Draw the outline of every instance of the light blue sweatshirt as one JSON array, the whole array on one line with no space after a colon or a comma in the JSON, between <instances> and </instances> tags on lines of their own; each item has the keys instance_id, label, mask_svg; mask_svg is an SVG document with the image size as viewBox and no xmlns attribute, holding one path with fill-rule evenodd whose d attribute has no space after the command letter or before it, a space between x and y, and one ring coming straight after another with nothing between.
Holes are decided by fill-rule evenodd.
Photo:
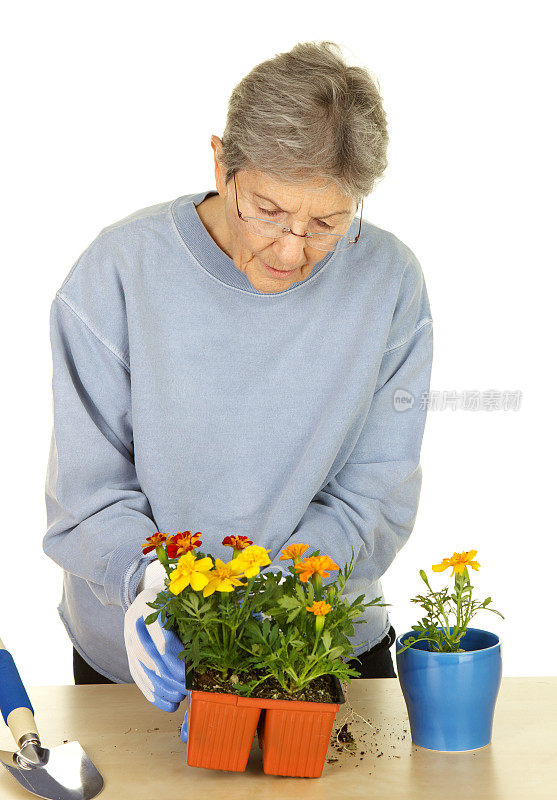
<instances>
[{"instance_id":1,"label":"light blue sweatshirt","mask_svg":"<svg viewBox=\"0 0 557 800\"><path fill-rule=\"evenodd\" d=\"M277 558L288 543L307 543L343 566L355 552L356 566L346 590L351 600L363 592L368 600L382 595L381 578L413 531L421 486L420 452L425 423L432 358L432 319L424 278L417 257L396 236L364 220L359 241L351 249L325 254L306 279L272 295L259 292L212 239L196 212L196 205L215 191L204 191L146 208L104 228L74 264L52 301L50 323L53 364L53 429L46 481L47 528L43 551L63 568L63 592L58 611L75 648L93 668L115 682L131 683L123 636L124 617L152 554L143 557L140 545L155 532L201 531L202 550L228 561L232 552L220 543L227 534L243 534L269 550L273 569L289 565ZM355 629L356 656L386 636L390 623L386 607L370 607Z\"/></svg>"}]
</instances>

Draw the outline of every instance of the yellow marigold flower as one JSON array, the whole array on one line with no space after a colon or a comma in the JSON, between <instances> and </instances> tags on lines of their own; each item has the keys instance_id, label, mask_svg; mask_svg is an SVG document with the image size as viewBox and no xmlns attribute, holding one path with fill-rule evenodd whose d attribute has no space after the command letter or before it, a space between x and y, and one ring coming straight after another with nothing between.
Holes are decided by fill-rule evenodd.
<instances>
[{"instance_id":1,"label":"yellow marigold flower","mask_svg":"<svg viewBox=\"0 0 557 800\"><path fill-rule=\"evenodd\" d=\"M214 570L207 574L208 580L207 584L203 587L203 596L206 597L213 594L215 591L228 592L233 591L236 586L241 586L246 585L236 577L243 572L243 567L238 564L238 558L231 560L226 564L216 557Z\"/></svg>"},{"instance_id":2,"label":"yellow marigold flower","mask_svg":"<svg viewBox=\"0 0 557 800\"><path fill-rule=\"evenodd\" d=\"M298 574L301 581L305 583L308 579L314 575L322 577L329 577L330 573L325 570L338 570L339 568L329 556L314 556L304 559L295 565L295 569Z\"/></svg>"},{"instance_id":3,"label":"yellow marigold flower","mask_svg":"<svg viewBox=\"0 0 557 800\"><path fill-rule=\"evenodd\" d=\"M325 616L331 609L331 605L323 601L314 601L312 606L306 606L306 610L318 616Z\"/></svg>"},{"instance_id":4,"label":"yellow marigold flower","mask_svg":"<svg viewBox=\"0 0 557 800\"><path fill-rule=\"evenodd\" d=\"M300 560L303 553L307 550L309 545L305 544L291 544L282 550L278 560L292 560L296 564Z\"/></svg>"},{"instance_id":5,"label":"yellow marigold flower","mask_svg":"<svg viewBox=\"0 0 557 800\"><path fill-rule=\"evenodd\" d=\"M477 553L477 549L460 553L454 552L452 558L444 558L440 564L432 565L432 570L435 572L440 572L450 567L454 568L451 574L451 577L457 574L463 573L468 565L477 571L480 566L478 562L473 560Z\"/></svg>"},{"instance_id":6,"label":"yellow marigold flower","mask_svg":"<svg viewBox=\"0 0 557 800\"><path fill-rule=\"evenodd\" d=\"M247 578L253 577L259 573L261 567L268 565L272 562L268 556L269 550L257 545L251 545L241 551L233 561L244 573Z\"/></svg>"},{"instance_id":7,"label":"yellow marigold flower","mask_svg":"<svg viewBox=\"0 0 557 800\"><path fill-rule=\"evenodd\" d=\"M190 551L180 557L175 568L170 575L170 583L169 587L170 591L176 595L188 586L197 591L203 588L207 585L209 572L213 566L212 558L208 557L196 559L194 553Z\"/></svg>"}]
</instances>

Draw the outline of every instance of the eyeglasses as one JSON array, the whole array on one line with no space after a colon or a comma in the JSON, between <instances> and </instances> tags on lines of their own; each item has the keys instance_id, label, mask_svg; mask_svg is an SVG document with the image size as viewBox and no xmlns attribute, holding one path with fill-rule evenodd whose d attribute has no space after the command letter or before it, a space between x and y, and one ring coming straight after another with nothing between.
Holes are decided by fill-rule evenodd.
<instances>
[{"instance_id":1,"label":"eyeglasses","mask_svg":"<svg viewBox=\"0 0 557 800\"><path fill-rule=\"evenodd\" d=\"M245 223L250 232L263 237L275 239L281 238L289 234L307 239L309 245L315 249L328 252L336 250L340 251L347 250L358 241L361 231L363 208L363 200L361 211L358 233L354 239L348 239L342 246L337 246L340 240L347 236L347 231L343 234L326 233L318 231L308 231L304 234L296 234L288 227L282 224L256 217L244 216L240 211L238 205L236 177L234 172L235 193L238 217Z\"/></svg>"}]
</instances>

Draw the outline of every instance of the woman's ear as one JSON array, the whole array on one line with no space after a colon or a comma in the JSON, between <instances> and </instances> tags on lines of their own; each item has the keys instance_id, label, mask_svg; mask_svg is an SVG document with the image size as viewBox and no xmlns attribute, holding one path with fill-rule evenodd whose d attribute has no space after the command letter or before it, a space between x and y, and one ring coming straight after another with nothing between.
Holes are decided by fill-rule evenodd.
<instances>
[{"instance_id":1,"label":"woman's ear","mask_svg":"<svg viewBox=\"0 0 557 800\"><path fill-rule=\"evenodd\" d=\"M223 145L221 139L215 135L211 135L211 146L214 152L215 178L215 183L218 193L224 198L227 194L227 188L225 180L226 174L226 168L221 159Z\"/></svg>"}]
</instances>

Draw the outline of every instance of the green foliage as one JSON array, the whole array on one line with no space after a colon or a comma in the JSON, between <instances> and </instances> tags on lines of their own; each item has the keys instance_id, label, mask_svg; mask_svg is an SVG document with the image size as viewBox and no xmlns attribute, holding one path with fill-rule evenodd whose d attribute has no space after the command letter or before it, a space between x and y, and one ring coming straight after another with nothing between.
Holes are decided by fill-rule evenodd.
<instances>
[{"instance_id":1,"label":"green foliage","mask_svg":"<svg viewBox=\"0 0 557 800\"><path fill-rule=\"evenodd\" d=\"M354 636L354 627L367 607L375 605L385 606L378 597L369 602L363 602L365 595L360 595L351 604L343 592L354 565L354 553L352 559L326 587L321 586L321 580L301 582L293 566L286 568L284 573L260 573L247 581L247 585L228 593L216 592L206 598L189 586L176 596L169 590L170 578L166 579L166 587L150 605L155 611L147 617L146 623L151 624L160 616L160 623L177 634L185 647L179 655L187 664L187 671L205 672L209 668L219 670L224 681L235 675L234 693L249 696L258 685L272 678L276 679L284 691L294 695L321 675L333 675L349 681L359 673L344 662L353 657L353 646L348 638ZM314 601L323 601L331 607L325 615L317 616L306 608L313 606Z\"/></svg>"},{"instance_id":2,"label":"green foliage","mask_svg":"<svg viewBox=\"0 0 557 800\"><path fill-rule=\"evenodd\" d=\"M455 584L454 591L451 595L447 586L436 592L431 588L424 570L420 570L420 576L429 589L429 593L411 598L411 602L420 604L426 613L419 623L411 626L418 636L409 636L404 640L403 646L397 651L397 655L419 641L428 641L430 652L465 652L458 646L466 632L469 622L475 614L482 610L490 611L504 618L496 609L487 607L492 601L491 596L482 601L472 599L472 592L474 588L470 583L468 571L466 567L463 572L455 575ZM452 615L453 623L449 620Z\"/></svg>"},{"instance_id":3,"label":"green foliage","mask_svg":"<svg viewBox=\"0 0 557 800\"><path fill-rule=\"evenodd\" d=\"M283 690L292 694L300 691L312 681L323 675L335 675L340 679L349 680L360 673L346 665L345 661L353 657L353 646L348 638L354 635L354 621L361 616L365 608L374 605L389 605L380 602L380 597L364 604L364 594L349 603L342 591L353 569L354 555L352 560L340 573L336 581L317 591L310 579L306 584L301 583L291 567L280 587L280 594L275 604L262 609L269 617L262 625L254 621L249 622L249 641L245 646L246 653L250 655L250 663L260 674L258 679L249 685L251 691L260 683L269 678L275 678ZM316 616L306 609L321 599L332 607L324 617L323 628L319 632Z\"/></svg>"}]
</instances>

